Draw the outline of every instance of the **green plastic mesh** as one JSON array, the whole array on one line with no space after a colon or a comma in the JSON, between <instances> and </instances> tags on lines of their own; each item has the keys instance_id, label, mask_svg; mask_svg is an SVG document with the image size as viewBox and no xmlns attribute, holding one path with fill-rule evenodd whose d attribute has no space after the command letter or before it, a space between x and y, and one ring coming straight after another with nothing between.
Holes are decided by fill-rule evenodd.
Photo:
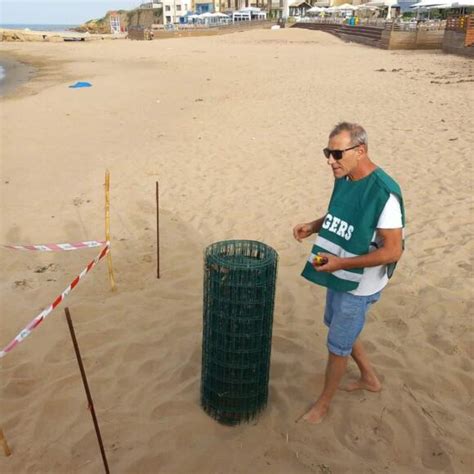
<instances>
[{"instance_id":1,"label":"green plastic mesh","mask_svg":"<svg viewBox=\"0 0 474 474\"><path fill-rule=\"evenodd\" d=\"M274 249L260 242L245 240L231 240L212 244L205 250L203 328L201 390L201 405L208 414L221 423L232 425L253 419L267 405L274 301L278 255Z\"/></svg>"}]
</instances>

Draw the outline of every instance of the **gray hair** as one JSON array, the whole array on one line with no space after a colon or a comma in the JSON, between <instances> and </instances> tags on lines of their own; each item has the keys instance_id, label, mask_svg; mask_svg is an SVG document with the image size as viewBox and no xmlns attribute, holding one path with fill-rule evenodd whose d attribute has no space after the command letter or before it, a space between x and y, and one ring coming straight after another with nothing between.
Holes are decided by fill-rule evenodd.
<instances>
[{"instance_id":1,"label":"gray hair","mask_svg":"<svg viewBox=\"0 0 474 474\"><path fill-rule=\"evenodd\" d=\"M336 136L345 131L350 133L351 145L364 145L368 146L368 136L366 130L360 125L356 123L344 122L340 122L334 127L329 136L330 139Z\"/></svg>"}]
</instances>

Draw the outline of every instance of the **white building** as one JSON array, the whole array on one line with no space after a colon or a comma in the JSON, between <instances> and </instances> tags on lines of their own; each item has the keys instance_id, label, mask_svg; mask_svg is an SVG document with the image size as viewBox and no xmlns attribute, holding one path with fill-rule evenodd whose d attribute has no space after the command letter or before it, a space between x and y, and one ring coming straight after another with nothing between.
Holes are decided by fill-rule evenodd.
<instances>
[{"instance_id":1,"label":"white building","mask_svg":"<svg viewBox=\"0 0 474 474\"><path fill-rule=\"evenodd\" d=\"M161 3L163 10L163 23L166 24L175 23L179 23L179 18L184 15L185 15L187 11L192 11L192 0L163 0Z\"/></svg>"}]
</instances>

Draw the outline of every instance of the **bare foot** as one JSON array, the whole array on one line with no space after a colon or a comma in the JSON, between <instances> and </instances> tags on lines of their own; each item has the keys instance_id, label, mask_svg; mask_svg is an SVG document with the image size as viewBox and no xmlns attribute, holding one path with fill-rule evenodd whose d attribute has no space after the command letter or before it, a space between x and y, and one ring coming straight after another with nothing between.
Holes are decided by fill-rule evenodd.
<instances>
[{"instance_id":1,"label":"bare foot","mask_svg":"<svg viewBox=\"0 0 474 474\"><path fill-rule=\"evenodd\" d=\"M378 392L382 390L382 386L378 379L374 378L372 381L368 381L361 379L352 381L341 387L339 389L349 392L359 390L365 390L373 392Z\"/></svg>"},{"instance_id":2,"label":"bare foot","mask_svg":"<svg viewBox=\"0 0 474 474\"><path fill-rule=\"evenodd\" d=\"M329 409L329 406L318 402L316 402L307 413L303 415L300 419L309 423L314 424L318 424L322 422Z\"/></svg>"}]
</instances>

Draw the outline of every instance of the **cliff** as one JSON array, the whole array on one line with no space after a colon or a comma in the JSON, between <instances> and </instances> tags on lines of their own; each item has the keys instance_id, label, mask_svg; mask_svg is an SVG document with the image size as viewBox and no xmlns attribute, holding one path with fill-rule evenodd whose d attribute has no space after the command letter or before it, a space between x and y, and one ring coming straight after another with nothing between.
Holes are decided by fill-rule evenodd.
<instances>
[{"instance_id":1,"label":"cliff","mask_svg":"<svg viewBox=\"0 0 474 474\"><path fill-rule=\"evenodd\" d=\"M74 29L74 31L86 33L85 32L100 34L104 34L111 33L110 24L110 17L112 14L120 16L120 20L122 31L126 31L129 26L142 26L148 28L153 24L160 23L162 16L162 9L135 9L129 11L125 10L113 11L109 11L102 19L93 19Z\"/></svg>"}]
</instances>

